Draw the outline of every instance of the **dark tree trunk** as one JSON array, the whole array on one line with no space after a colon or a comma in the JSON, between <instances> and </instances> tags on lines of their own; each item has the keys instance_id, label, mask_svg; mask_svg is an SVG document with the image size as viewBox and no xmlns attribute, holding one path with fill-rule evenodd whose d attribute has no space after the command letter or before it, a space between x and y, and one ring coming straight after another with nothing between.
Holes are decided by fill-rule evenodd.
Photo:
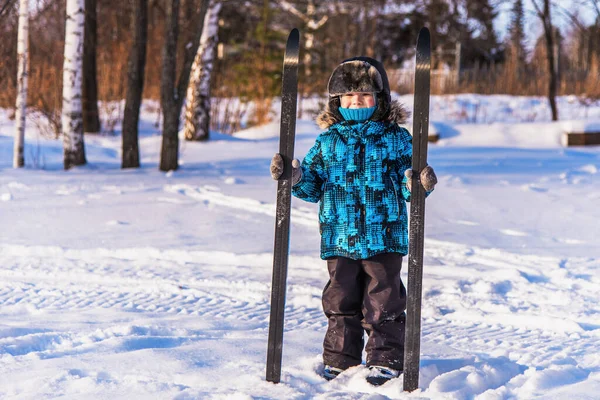
<instances>
[{"instance_id":1,"label":"dark tree trunk","mask_svg":"<svg viewBox=\"0 0 600 400\"><path fill-rule=\"evenodd\" d=\"M556 101L558 79L557 72L555 65L554 46L554 31L551 20L550 7L550 0L544 0L544 7L541 13L538 7L538 14L543 23L546 45L547 60L549 73L550 75L548 87L548 97L552 115L552 121L558 121L558 111Z\"/></svg>"},{"instance_id":2,"label":"dark tree trunk","mask_svg":"<svg viewBox=\"0 0 600 400\"><path fill-rule=\"evenodd\" d=\"M96 57L97 37L97 23L96 0L85 0L85 19L83 69L82 107L84 132L91 132L96 133L100 131L100 123L98 109L97 69Z\"/></svg>"},{"instance_id":3,"label":"dark tree trunk","mask_svg":"<svg viewBox=\"0 0 600 400\"><path fill-rule=\"evenodd\" d=\"M148 13L147 0L131 0L134 11L134 16L132 19L132 29L134 36L132 48L128 62L128 75L126 101L124 113L122 135L122 168L138 168L140 164L139 158L138 131L139 116L143 90L147 42L148 24Z\"/></svg>"},{"instance_id":4,"label":"dark tree trunk","mask_svg":"<svg viewBox=\"0 0 600 400\"><path fill-rule=\"evenodd\" d=\"M178 137L179 119L179 115L176 111L172 110L168 112L165 108L164 110L163 121L163 132L161 153L160 168L161 171L169 171L178 169L178 153L179 141Z\"/></svg>"},{"instance_id":5,"label":"dark tree trunk","mask_svg":"<svg viewBox=\"0 0 600 400\"><path fill-rule=\"evenodd\" d=\"M178 170L178 153L179 141L178 137L179 123L179 118L189 81L191 67L199 45L200 36L203 28L204 20L209 1L203 0L199 15L197 17L196 31L190 47L186 46L186 51L178 82L175 82L176 74L176 52L179 28L178 19L180 0L170 0L166 12L165 41L163 49L163 61L161 79L161 104L163 112L163 124L160 171Z\"/></svg>"},{"instance_id":6,"label":"dark tree trunk","mask_svg":"<svg viewBox=\"0 0 600 400\"><path fill-rule=\"evenodd\" d=\"M177 115L177 100L175 92L176 66L176 50L179 26L178 27L179 0L171 0L168 5L166 11L165 42L162 53L163 57L161 79L161 104L163 111L163 125L160 170L165 171L174 170L178 169L178 131L179 119Z\"/></svg>"}]
</instances>

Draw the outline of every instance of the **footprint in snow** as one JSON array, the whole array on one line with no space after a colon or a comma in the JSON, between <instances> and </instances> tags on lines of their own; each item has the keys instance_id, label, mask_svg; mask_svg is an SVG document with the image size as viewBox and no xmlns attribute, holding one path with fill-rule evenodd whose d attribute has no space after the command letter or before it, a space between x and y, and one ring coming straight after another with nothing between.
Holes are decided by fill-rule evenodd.
<instances>
[{"instance_id":1,"label":"footprint in snow","mask_svg":"<svg viewBox=\"0 0 600 400\"><path fill-rule=\"evenodd\" d=\"M525 191L532 191L542 193L548 192L548 189L544 187L538 186L533 184L530 184L522 186L522 189Z\"/></svg>"},{"instance_id":2,"label":"footprint in snow","mask_svg":"<svg viewBox=\"0 0 600 400\"><path fill-rule=\"evenodd\" d=\"M590 174L591 175L597 174L598 173L598 169L596 165L592 164L588 164L579 168L578 171Z\"/></svg>"},{"instance_id":3,"label":"footprint in snow","mask_svg":"<svg viewBox=\"0 0 600 400\"><path fill-rule=\"evenodd\" d=\"M125 225L129 225L129 223L127 222L115 220L111 220L106 222L106 225L113 226Z\"/></svg>"},{"instance_id":4,"label":"footprint in snow","mask_svg":"<svg viewBox=\"0 0 600 400\"><path fill-rule=\"evenodd\" d=\"M465 220L455 220L454 223L461 225L472 226L476 226L480 225L479 223L471 221Z\"/></svg>"},{"instance_id":5,"label":"footprint in snow","mask_svg":"<svg viewBox=\"0 0 600 400\"><path fill-rule=\"evenodd\" d=\"M238 178L232 177L226 177L228 178L224 179L224 183L230 185L238 184L242 184L245 183L244 181Z\"/></svg>"},{"instance_id":6,"label":"footprint in snow","mask_svg":"<svg viewBox=\"0 0 600 400\"><path fill-rule=\"evenodd\" d=\"M500 232L508 236L517 236L521 237L528 236L530 235L524 232L510 229L501 229Z\"/></svg>"}]
</instances>

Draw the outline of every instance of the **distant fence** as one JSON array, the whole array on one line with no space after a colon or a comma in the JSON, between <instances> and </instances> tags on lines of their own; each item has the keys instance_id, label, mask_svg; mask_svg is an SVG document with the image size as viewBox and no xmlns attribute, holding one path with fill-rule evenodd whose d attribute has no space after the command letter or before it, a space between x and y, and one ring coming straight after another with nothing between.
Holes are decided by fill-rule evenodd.
<instances>
[{"instance_id":1,"label":"distant fence","mask_svg":"<svg viewBox=\"0 0 600 400\"><path fill-rule=\"evenodd\" d=\"M431 70L431 92L434 94L449 93L456 90L458 83L458 75L456 70L445 69L443 70ZM410 69L397 69L388 71L388 77L392 91L399 93L414 93L414 70Z\"/></svg>"},{"instance_id":2,"label":"distant fence","mask_svg":"<svg viewBox=\"0 0 600 400\"><path fill-rule=\"evenodd\" d=\"M530 68L518 70L509 66L500 65L498 66L493 65L480 68L462 69L459 73L456 69L431 70L431 94L471 93L486 94L504 94L538 96L547 95L549 75L543 68ZM596 67L587 70L575 69L566 69L559 72L557 95L585 95L595 99L600 98L600 74ZM388 71L391 90L401 94L414 92L414 70L408 69L397 69Z\"/></svg>"}]
</instances>

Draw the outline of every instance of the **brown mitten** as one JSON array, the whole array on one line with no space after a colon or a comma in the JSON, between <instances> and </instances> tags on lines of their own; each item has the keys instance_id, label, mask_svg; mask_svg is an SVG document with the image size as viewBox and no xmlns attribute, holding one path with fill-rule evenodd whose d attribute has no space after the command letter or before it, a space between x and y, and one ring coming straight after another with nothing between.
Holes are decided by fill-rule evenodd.
<instances>
[{"instance_id":1,"label":"brown mitten","mask_svg":"<svg viewBox=\"0 0 600 400\"><path fill-rule=\"evenodd\" d=\"M433 168L428 165L420 172L420 181L425 190L428 192L432 191L437 183L437 178ZM407 178L407 186L408 190L412 192L412 177L413 173L412 169L408 169L405 171L405 175Z\"/></svg>"},{"instance_id":2,"label":"brown mitten","mask_svg":"<svg viewBox=\"0 0 600 400\"><path fill-rule=\"evenodd\" d=\"M283 159L279 153L276 153L273 157L270 166L270 171L271 175L274 180L278 180L282 175L284 166ZM302 170L298 159L294 159L292 162L292 185L294 185L300 181L302 177Z\"/></svg>"},{"instance_id":3,"label":"brown mitten","mask_svg":"<svg viewBox=\"0 0 600 400\"><path fill-rule=\"evenodd\" d=\"M275 153L271 161L270 167L270 171L271 175L274 180L278 180L281 176L283 172L283 159L279 153Z\"/></svg>"},{"instance_id":4,"label":"brown mitten","mask_svg":"<svg viewBox=\"0 0 600 400\"><path fill-rule=\"evenodd\" d=\"M428 192L432 191L437 183L438 182L437 177L433 169L433 168L428 165L421 172L420 177L421 183L427 192Z\"/></svg>"}]
</instances>

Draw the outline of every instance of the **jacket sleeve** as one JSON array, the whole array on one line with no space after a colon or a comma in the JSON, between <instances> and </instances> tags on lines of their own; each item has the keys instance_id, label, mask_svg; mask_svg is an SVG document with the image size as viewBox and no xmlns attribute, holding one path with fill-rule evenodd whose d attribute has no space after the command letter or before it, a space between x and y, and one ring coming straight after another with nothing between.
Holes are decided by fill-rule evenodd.
<instances>
[{"instance_id":1,"label":"jacket sleeve","mask_svg":"<svg viewBox=\"0 0 600 400\"><path fill-rule=\"evenodd\" d=\"M402 197L408 202L410 202L411 194L407 186L407 177L404 175L406 170L412 168L412 137L407 129L399 127L398 138L399 136L399 145L398 164L397 162L398 169L397 171L400 182Z\"/></svg>"},{"instance_id":2,"label":"jacket sleeve","mask_svg":"<svg viewBox=\"0 0 600 400\"><path fill-rule=\"evenodd\" d=\"M303 161L301 166L303 174L301 180L292 187L292 194L298 198L310 202L317 203L321 198L323 190L325 171L321 148L321 142L318 138L314 146L309 151Z\"/></svg>"},{"instance_id":3,"label":"jacket sleeve","mask_svg":"<svg viewBox=\"0 0 600 400\"><path fill-rule=\"evenodd\" d=\"M401 190L403 198L409 203L411 198L411 193L408 189L407 183L408 179L404 174L406 170L412 168L412 137L406 128L400 128L399 136L400 138L400 152L398 166L398 176L401 177ZM434 190L425 192L426 198Z\"/></svg>"}]
</instances>

